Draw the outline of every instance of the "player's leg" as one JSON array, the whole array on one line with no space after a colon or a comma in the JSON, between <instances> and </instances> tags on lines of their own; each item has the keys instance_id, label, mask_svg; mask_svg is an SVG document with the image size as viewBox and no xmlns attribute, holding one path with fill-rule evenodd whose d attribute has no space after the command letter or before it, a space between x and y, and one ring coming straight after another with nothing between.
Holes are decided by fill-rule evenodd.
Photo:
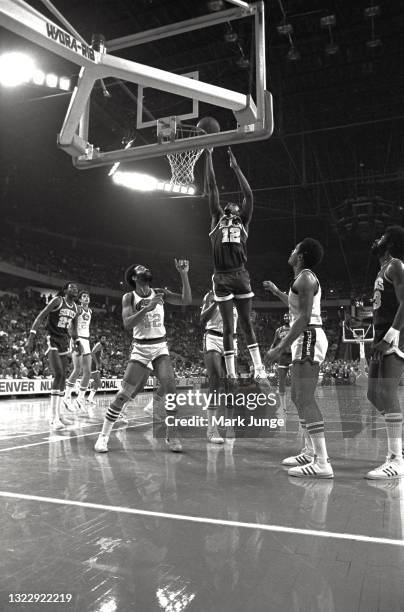
<instances>
[{"instance_id":1,"label":"player's leg","mask_svg":"<svg viewBox=\"0 0 404 612\"><path fill-rule=\"evenodd\" d=\"M279 388L278 393L279 395L280 407L283 412L286 412L286 382L288 371L288 366L278 365Z\"/></svg>"},{"instance_id":2,"label":"player's leg","mask_svg":"<svg viewBox=\"0 0 404 612\"><path fill-rule=\"evenodd\" d=\"M104 420L102 430L95 445L96 452L108 452L107 446L109 437L113 427L124 405L132 398L141 392L147 379L147 368L145 364L137 361L130 361L127 366L122 383L121 388L115 396L108 409Z\"/></svg>"},{"instance_id":3,"label":"player's leg","mask_svg":"<svg viewBox=\"0 0 404 612\"><path fill-rule=\"evenodd\" d=\"M235 360L234 337L234 332L233 299L218 301L219 308L223 323L223 336L224 358L228 377L234 379L236 378Z\"/></svg>"},{"instance_id":4,"label":"player's leg","mask_svg":"<svg viewBox=\"0 0 404 612\"><path fill-rule=\"evenodd\" d=\"M388 479L404 476L404 462L402 456L402 424L403 420L398 395L398 387L404 368L404 360L393 353L382 357L378 363L377 372L377 392L374 387L376 370L376 365L368 370L374 375L371 383L369 379L368 397L372 397L372 402L384 416L386 428L388 449L386 462L369 472L365 477L371 479Z\"/></svg>"},{"instance_id":5,"label":"player's leg","mask_svg":"<svg viewBox=\"0 0 404 612\"><path fill-rule=\"evenodd\" d=\"M224 441L218 432L217 425L213 420L217 413L217 405L215 398L220 391L222 371L222 356L221 352L211 349L213 350L205 350L204 357L209 383L209 391L211 399L207 408L208 422L207 437L210 442L217 444L222 444Z\"/></svg>"},{"instance_id":6,"label":"player's leg","mask_svg":"<svg viewBox=\"0 0 404 612\"><path fill-rule=\"evenodd\" d=\"M166 417L175 416L177 411L176 400L176 395L175 372L169 355L163 353L155 358L152 363L153 365L153 369L161 387L160 392L164 398ZM172 425L169 425L166 430L166 441L169 447L172 452L181 452L182 448L177 427Z\"/></svg>"},{"instance_id":7,"label":"player's leg","mask_svg":"<svg viewBox=\"0 0 404 612\"><path fill-rule=\"evenodd\" d=\"M64 353L59 353L59 355L61 366L61 373L59 381L59 395L57 404L58 408L59 419L65 426L73 424L73 420L70 419L64 416L62 408L66 384L66 380L69 362L68 352L62 352Z\"/></svg>"},{"instance_id":8,"label":"player's leg","mask_svg":"<svg viewBox=\"0 0 404 612\"><path fill-rule=\"evenodd\" d=\"M324 419L315 399L315 390L318 382L320 366L318 362L312 362L307 360L302 362L294 364L295 373L296 377L295 381L296 387L296 403L303 415L308 436L311 442L314 454L314 460L307 465L290 468L288 472L290 476L324 478L333 478L333 472L328 457L325 438L324 427Z\"/></svg>"},{"instance_id":9,"label":"player's leg","mask_svg":"<svg viewBox=\"0 0 404 612\"><path fill-rule=\"evenodd\" d=\"M82 377L80 383L80 387L78 396L76 401L81 410L84 408L85 394L89 384L91 372L91 353L81 355L82 365Z\"/></svg>"},{"instance_id":10,"label":"player's leg","mask_svg":"<svg viewBox=\"0 0 404 612\"><path fill-rule=\"evenodd\" d=\"M267 382L267 378L265 369L262 363L259 347L251 318L252 308L252 298L236 298L234 302L238 312L240 325L245 337L247 345L254 367L254 376L257 382Z\"/></svg>"},{"instance_id":11,"label":"player's leg","mask_svg":"<svg viewBox=\"0 0 404 612\"><path fill-rule=\"evenodd\" d=\"M50 427L55 430L62 429L64 425L60 418L60 413L61 391L64 387L65 379L65 365L57 349L58 348L50 348L48 355L49 366L53 376L51 395L50 415L49 417Z\"/></svg>"},{"instance_id":12,"label":"player's leg","mask_svg":"<svg viewBox=\"0 0 404 612\"><path fill-rule=\"evenodd\" d=\"M91 404L95 404L95 402L94 398L96 393L101 386L101 375L99 370L98 369L91 372L90 376L92 379L92 387L88 396L87 401Z\"/></svg>"},{"instance_id":13,"label":"player's leg","mask_svg":"<svg viewBox=\"0 0 404 612\"><path fill-rule=\"evenodd\" d=\"M73 389L74 391L76 381L79 377L81 372L82 365L81 363L82 359L81 355L74 351L72 353L72 358L73 370L67 380L63 400L63 404L67 409L72 411L73 409L71 405L71 396Z\"/></svg>"},{"instance_id":14,"label":"player's leg","mask_svg":"<svg viewBox=\"0 0 404 612\"><path fill-rule=\"evenodd\" d=\"M301 451L296 455L289 456L282 461L282 465L289 467L292 467L306 465L312 462L314 453L310 437L306 428L306 419L303 405L301 401L299 370L298 364L293 363L291 371L291 399L297 410L299 419L299 427L302 433L304 445Z\"/></svg>"}]
</instances>

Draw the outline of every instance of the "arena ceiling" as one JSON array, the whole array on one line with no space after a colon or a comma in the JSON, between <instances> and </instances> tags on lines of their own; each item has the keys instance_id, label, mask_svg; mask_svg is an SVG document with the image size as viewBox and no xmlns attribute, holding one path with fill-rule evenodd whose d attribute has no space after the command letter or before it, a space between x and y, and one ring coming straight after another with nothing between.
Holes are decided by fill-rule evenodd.
<instances>
[{"instance_id":1,"label":"arena ceiling","mask_svg":"<svg viewBox=\"0 0 404 612\"><path fill-rule=\"evenodd\" d=\"M392 202L400 216L404 173L404 87L403 54L404 3L392 1L350 0L266 0L268 84L274 98L275 130L271 140L234 147L253 188L257 207L254 222L256 251L263 252L270 245L288 244L308 232L321 234L330 244L339 244L336 226L342 201L359 196L378 196ZM70 159L56 147L55 141L68 104L67 95L50 96L48 91L26 86L18 91L1 91L2 117L1 167L3 207L12 218L83 233L91 222L98 235L128 242L132 234L140 244L146 235L154 241L169 220L194 242L205 240L208 221L206 203L200 198L152 203L150 197L127 192L111 185L104 168L81 172L72 168ZM179 73L200 69L203 80L216 82L247 93L251 84L250 70L239 66L240 55L250 59L251 28L242 22L232 22L238 41L225 41L226 24L204 31L119 52L121 56ZM88 42L94 32L104 34L107 40L208 13L208 2L183 0L56 0L52 2ZM104 97L100 88L93 94L94 109L91 128L98 143L111 149L134 132L135 102L116 82L108 81L111 98ZM234 199L235 182L228 168L224 149L216 152L217 172L223 199ZM41 59L48 69L67 73L75 80L77 67L41 50ZM2 30L1 51L25 44L20 38ZM155 172L167 171L167 162L161 158L151 164ZM28 2L47 16L52 16L39 0ZM321 19L334 14L336 24L322 28ZM149 98L150 112L157 110L159 98ZM280 33L279 26L292 25L291 36ZM149 172L150 163L143 162L138 167ZM176 232L171 231L166 241L174 240Z\"/></svg>"}]
</instances>

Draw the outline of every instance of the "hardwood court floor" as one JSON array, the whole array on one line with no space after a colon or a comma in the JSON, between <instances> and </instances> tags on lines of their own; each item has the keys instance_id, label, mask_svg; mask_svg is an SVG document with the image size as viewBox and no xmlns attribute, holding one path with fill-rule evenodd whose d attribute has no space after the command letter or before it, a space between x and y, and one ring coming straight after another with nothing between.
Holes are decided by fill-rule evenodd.
<instances>
[{"instance_id":1,"label":"hardwood court floor","mask_svg":"<svg viewBox=\"0 0 404 612\"><path fill-rule=\"evenodd\" d=\"M361 387L320 388L319 399L328 423L329 452L335 471L335 481L309 481L290 478L280 465L281 459L299 449L296 415L292 407L285 427L273 433L257 426L249 435L240 430L221 447L207 444L202 435L185 439L183 455L170 454L163 439L153 437L150 419L142 410L147 396L142 396L130 408L130 426L111 435L109 454L95 454L93 447L109 398L101 395L90 417L79 417L75 425L53 436L47 429L48 400L3 400L0 404L0 458L1 462L0 509L1 528L0 559L1 571L0 610L74 610L80 612L215 612L377 612L397 612L404 609L404 484L400 479L384 483L363 480L365 472L385 459L385 435L380 418L371 412ZM11 593L72 594L71 603L9 603Z\"/></svg>"}]
</instances>

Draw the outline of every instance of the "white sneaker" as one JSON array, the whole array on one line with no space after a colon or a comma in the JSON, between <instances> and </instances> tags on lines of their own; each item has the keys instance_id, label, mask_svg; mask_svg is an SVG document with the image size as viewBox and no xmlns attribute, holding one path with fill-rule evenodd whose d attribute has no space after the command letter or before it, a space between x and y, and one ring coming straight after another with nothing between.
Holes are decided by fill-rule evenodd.
<instances>
[{"instance_id":1,"label":"white sneaker","mask_svg":"<svg viewBox=\"0 0 404 612\"><path fill-rule=\"evenodd\" d=\"M167 427L166 434L166 442L172 452L178 452L178 453L182 452L182 445L180 440L178 436L178 433L171 428L170 435L169 434L168 428Z\"/></svg>"},{"instance_id":2,"label":"white sneaker","mask_svg":"<svg viewBox=\"0 0 404 612\"><path fill-rule=\"evenodd\" d=\"M378 467L370 471L366 474L365 478L373 480L384 479L398 478L404 476L404 461L401 456L391 455L386 457L386 461Z\"/></svg>"},{"instance_id":3,"label":"white sneaker","mask_svg":"<svg viewBox=\"0 0 404 612\"><path fill-rule=\"evenodd\" d=\"M312 462L314 457L313 453L308 450L307 448L303 448L300 454L293 456L287 457L280 463L285 466L292 467L307 465Z\"/></svg>"},{"instance_id":4,"label":"white sneaker","mask_svg":"<svg viewBox=\"0 0 404 612\"><path fill-rule=\"evenodd\" d=\"M96 401L93 397L92 399L87 398L86 401L88 404L92 405L96 405Z\"/></svg>"},{"instance_id":5,"label":"white sneaker","mask_svg":"<svg viewBox=\"0 0 404 612\"><path fill-rule=\"evenodd\" d=\"M207 436L208 442L209 442L213 444L222 444L224 443L224 439L222 438L217 430L209 430L208 428L207 432Z\"/></svg>"},{"instance_id":6,"label":"white sneaker","mask_svg":"<svg viewBox=\"0 0 404 612\"><path fill-rule=\"evenodd\" d=\"M49 428L51 431L55 431L60 430L65 428L65 425L59 420L61 419L51 419L53 420L49 421Z\"/></svg>"},{"instance_id":7,"label":"white sneaker","mask_svg":"<svg viewBox=\"0 0 404 612\"><path fill-rule=\"evenodd\" d=\"M267 373L264 366L261 367L256 369L254 375L254 380L256 384L260 387L267 388L271 388Z\"/></svg>"},{"instance_id":8,"label":"white sneaker","mask_svg":"<svg viewBox=\"0 0 404 612\"><path fill-rule=\"evenodd\" d=\"M63 408L70 412L75 413L76 411L75 407L71 399L72 398L67 398L63 397L62 400L62 404Z\"/></svg>"},{"instance_id":9,"label":"white sneaker","mask_svg":"<svg viewBox=\"0 0 404 612\"><path fill-rule=\"evenodd\" d=\"M65 426L73 425L75 421L61 414L59 417L60 422Z\"/></svg>"},{"instance_id":10,"label":"white sneaker","mask_svg":"<svg viewBox=\"0 0 404 612\"><path fill-rule=\"evenodd\" d=\"M99 453L103 453L108 452L108 436L101 434L100 433L94 447L94 450Z\"/></svg>"},{"instance_id":11,"label":"white sneaker","mask_svg":"<svg viewBox=\"0 0 404 612\"><path fill-rule=\"evenodd\" d=\"M122 411L119 415L117 420L116 422L117 426L126 426L129 424L129 420L126 413Z\"/></svg>"},{"instance_id":12,"label":"white sneaker","mask_svg":"<svg viewBox=\"0 0 404 612\"><path fill-rule=\"evenodd\" d=\"M87 414L87 410L86 410L84 398L80 398L78 396L75 400L75 405L77 409L78 412L83 414Z\"/></svg>"},{"instance_id":13,"label":"white sneaker","mask_svg":"<svg viewBox=\"0 0 404 612\"><path fill-rule=\"evenodd\" d=\"M291 476L303 478L307 477L310 478L333 478L334 476L333 470L330 463L328 459L326 463L319 464L316 456L314 455L312 461L306 465L302 466L291 467L288 471L288 475Z\"/></svg>"}]
</instances>

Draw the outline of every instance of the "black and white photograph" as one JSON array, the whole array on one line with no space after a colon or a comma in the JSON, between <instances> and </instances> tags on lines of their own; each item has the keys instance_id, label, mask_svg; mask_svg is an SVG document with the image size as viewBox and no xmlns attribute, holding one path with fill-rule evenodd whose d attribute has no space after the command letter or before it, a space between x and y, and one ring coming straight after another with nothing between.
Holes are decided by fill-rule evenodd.
<instances>
[{"instance_id":1,"label":"black and white photograph","mask_svg":"<svg viewBox=\"0 0 404 612\"><path fill-rule=\"evenodd\" d=\"M404 608L404 133L404 2L387 0L0 0L0 526L0 612L402 612Z\"/></svg>"}]
</instances>

